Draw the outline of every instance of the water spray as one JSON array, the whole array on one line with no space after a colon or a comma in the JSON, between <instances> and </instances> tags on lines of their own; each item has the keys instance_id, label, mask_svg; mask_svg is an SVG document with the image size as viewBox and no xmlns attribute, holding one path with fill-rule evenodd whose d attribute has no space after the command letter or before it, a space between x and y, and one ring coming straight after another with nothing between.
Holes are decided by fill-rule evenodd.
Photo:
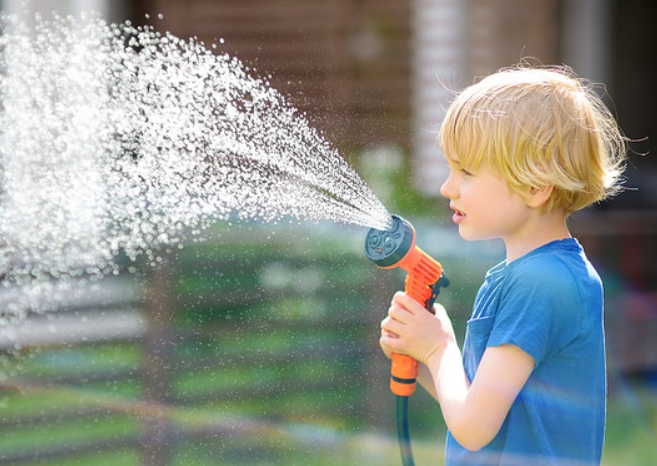
<instances>
[{"instance_id":1,"label":"water spray","mask_svg":"<svg viewBox=\"0 0 657 466\"><path fill-rule=\"evenodd\" d=\"M27 24L20 15L0 15L0 271L3 303L2 316L20 317L33 310L44 310L43 302L52 302L52 296L70 296L71 282L90 275L94 280L121 272L120 256L156 264L159 251L180 249L187 241L202 241L217 221L287 222L297 220L325 220L385 229L391 215L362 179L305 117L265 80L255 77L239 60L196 39L183 40L170 33L160 33L150 26L136 26L129 22L114 25L92 17L85 20L55 15L35 18Z\"/></svg>"},{"instance_id":2,"label":"water spray","mask_svg":"<svg viewBox=\"0 0 657 466\"><path fill-rule=\"evenodd\" d=\"M441 287L447 286L450 282L444 275L442 265L416 245L416 233L411 223L396 215L392 215L392 226L386 230L370 229L365 240L365 254L379 267L386 270L400 267L407 272L404 291L428 310L433 313L433 305ZM396 416L397 430L403 465L408 466L414 465L410 444L410 437L408 425L408 397L415 392L419 367L418 361L407 355L393 353L390 382L390 389L396 396Z\"/></svg>"}]
</instances>

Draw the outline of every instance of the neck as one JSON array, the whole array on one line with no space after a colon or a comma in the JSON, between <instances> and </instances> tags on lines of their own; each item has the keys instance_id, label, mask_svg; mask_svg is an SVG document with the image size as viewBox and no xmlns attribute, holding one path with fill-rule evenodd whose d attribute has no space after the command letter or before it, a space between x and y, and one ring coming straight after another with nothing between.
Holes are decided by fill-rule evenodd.
<instances>
[{"instance_id":1,"label":"neck","mask_svg":"<svg viewBox=\"0 0 657 466\"><path fill-rule=\"evenodd\" d=\"M507 264L521 257L535 249L553 241L565 239L572 237L566 223L566 219L564 214L559 211L546 214L545 213L537 214L531 221L527 223L523 229L511 237L504 238L506 253L506 260Z\"/></svg>"}]
</instances>

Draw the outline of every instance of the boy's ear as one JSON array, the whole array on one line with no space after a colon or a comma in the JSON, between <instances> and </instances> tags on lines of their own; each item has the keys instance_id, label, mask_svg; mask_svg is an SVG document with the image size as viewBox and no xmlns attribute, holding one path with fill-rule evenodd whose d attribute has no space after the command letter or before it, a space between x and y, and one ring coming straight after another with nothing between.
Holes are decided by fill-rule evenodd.
<instances>
[{"instance_id":1,"label":"boy's ear","mask_svg":"<svg viewBox=\"0 0 657 466\"><path fill-rule=\"evenodd\" d=\"M529 207L536 208L541 206L547 202L552 194L555 187L551 184L541 188L530 188L529 196L526 202Z\"/></svg>"}]
</instances>

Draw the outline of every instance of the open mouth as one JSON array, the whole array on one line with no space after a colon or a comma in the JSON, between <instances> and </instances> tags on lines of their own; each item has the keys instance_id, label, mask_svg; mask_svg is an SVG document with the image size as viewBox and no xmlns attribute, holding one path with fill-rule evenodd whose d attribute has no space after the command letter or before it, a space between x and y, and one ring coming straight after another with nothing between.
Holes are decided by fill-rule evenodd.
<instances>
[{"instance_id":1,"label":"open mouth","mask_svg":"<svg viewBox=\"0 0 657 466\"><path fill-rule=\"evenodd\" d=\"M454 212L452 219L457 224L461 222L465 217L466 219L466 214L453 206L449 206Z\"/></svg>"}]
</instances>

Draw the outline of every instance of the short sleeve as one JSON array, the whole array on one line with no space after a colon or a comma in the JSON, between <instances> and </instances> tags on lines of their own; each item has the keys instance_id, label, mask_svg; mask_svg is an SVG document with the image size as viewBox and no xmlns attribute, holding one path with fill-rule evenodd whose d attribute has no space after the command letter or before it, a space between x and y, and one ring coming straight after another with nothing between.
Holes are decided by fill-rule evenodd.
<instances>
[{"instance_id":1,"label":"short sleeve","mask_svg":"<svg viewBox=\"0 0 657 466\"><path fill-rule=\"evenodd\" d=\"M514 270L507 283L507 287L501 300L487 346L497 346L510 343L519 347L533 358L537 367L552 353L558 351L578 336L581 319L581 300L577 283L570 270L556 258L548 258L548 261L527 261Z\"/></svg>"}]
</instances>

